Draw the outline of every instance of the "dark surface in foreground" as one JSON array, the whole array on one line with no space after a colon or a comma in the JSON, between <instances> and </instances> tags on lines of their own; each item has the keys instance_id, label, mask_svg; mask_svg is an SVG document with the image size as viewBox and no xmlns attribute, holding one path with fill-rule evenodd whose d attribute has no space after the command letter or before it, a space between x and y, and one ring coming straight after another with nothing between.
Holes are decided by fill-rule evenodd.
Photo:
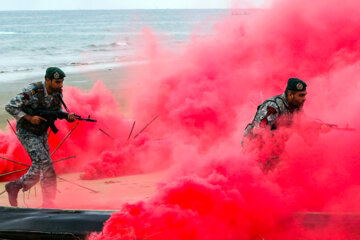
<instances>
[{"instance_id":1,"label":"dark surface in foreground","mask_svg":"<svg viewBox=\"0 0 360 240\"><path fill-rule=\"evenodd\" d=\"M300 223L302 227L309 229L320 229L331 228L352 234L355 238L353 239L359 239L360 235L360 213L356 212L345 212L341 213L327 212L304 212L295 214L294 218Z\"/></svg>"},{"instance_id":2,"label":"dark surface in foreground","mask_svg":"<svg viewBox=\"0 0 360 240\"><path fill-rule=\"evenodd\" d=\"M16 208L8 207L0 207L0 239L22 240L25 239L85 239L91 232L101 232L104 224L109 218L112 212L113 211L100 211L78 210L46 209Z\"/></svg>"},{"instance_id":3,"label":"dark surface in foreground","mask_svg":"<svg viewBox=\"0 0 360 240\"><path fill-rule=\"evenodd\" d=\"M84 239L93 232L101 232L104 224L110 217L113 211L77 210L47 209L16 208L10 207L0 207L0 239L18 240L29 239ZM313 212L304 212L300 213L295 213L292 218L285 222L295 222L305 229L326 229L326 227L333 227L344 230L356 236L356 240L360 235L360 213L335 213Z\"/></svg>"}]
</instances>

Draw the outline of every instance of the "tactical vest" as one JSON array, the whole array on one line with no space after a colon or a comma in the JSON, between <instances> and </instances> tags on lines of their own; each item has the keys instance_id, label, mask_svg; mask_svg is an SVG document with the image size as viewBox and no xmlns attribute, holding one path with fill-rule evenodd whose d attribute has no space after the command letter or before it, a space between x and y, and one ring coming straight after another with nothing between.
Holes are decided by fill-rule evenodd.
<instances>
[{"instance_id":1,"label":"tactical vest","mask_svg":"<svg viewBox=\"0 0 360 240\"><path fill-rule=\"evenodd\" d=\"M35 114L36 110L42 109L53 110L58 110L61 104L60 101L60 97L56 95L56 97L54 97L55 105L54 103L50 108L46 107L45 99L44 84L43 82L38 82L30 84L34 86L33 90L31 90L31 97L29 98L34 97L32 96L37 95L38 100L36 109L34 109L31 105L23 108L22 111L32 116ZM30 131L38 135L42 135L47 132L48 128L49 128L48 124L44 121L43 121L38 125L31 124L30 122L23 118L19 120L17 124L17 128L22 128Z\"/></svg>"}]
</instances>

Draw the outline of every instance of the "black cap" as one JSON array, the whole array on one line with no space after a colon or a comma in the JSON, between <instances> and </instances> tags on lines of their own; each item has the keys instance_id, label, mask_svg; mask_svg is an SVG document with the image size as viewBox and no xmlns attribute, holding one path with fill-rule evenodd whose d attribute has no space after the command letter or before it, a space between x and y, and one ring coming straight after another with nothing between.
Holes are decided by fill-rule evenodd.
<instances>
[{"instance_id":1,"label":"black cap","mask_svg":"<svg viewBox=\"0 0 360 240\"><path fill-rule=\"evenodd\" d=\"M287 85L286 90L299 91L305 91L307 86L307 84L303 81L301 79L295 78L289 78L288 81Z\"/></svg>"},{"instance_id":2,"label":"black cap","mask_svg":"<svg viewBox=\"0 0 360 240\"><path fill-rule=\"evenodd\" d=\"M47 68L45 76L46 77L52 80L53 79L62 79L66 76L64 72L59 68L55 67L50 67L48 68Z\"/></svg>"}]
</instances>

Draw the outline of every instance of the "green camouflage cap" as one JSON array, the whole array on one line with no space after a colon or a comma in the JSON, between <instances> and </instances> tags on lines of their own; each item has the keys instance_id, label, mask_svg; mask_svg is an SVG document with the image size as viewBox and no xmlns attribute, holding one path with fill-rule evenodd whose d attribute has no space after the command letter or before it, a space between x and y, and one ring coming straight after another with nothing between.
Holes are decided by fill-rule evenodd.
<instances>
[{"instance_id":1,"label":"green camouflage cap","mask_svg":"<svg viewBox=\"0 0 360 240\"><path fill-rule=\"evenodd\" d=\"M46 71L45 78L48 78L52 80L53 79L62 79L66 76L64 72L59 68L55 67L48 67Z\"/></svg>"},{"instance_id":2,"label":"green camouflage cap","mask_svg":"<svg viewBox=\"0 0 360 240\"><path fill-rule=\"evenodd\" d=\"M299 91L305 91L307 86L307 84L303 81L301 79L295 78L289 78L288 81L287 85L286 90Z\"/></svg>"}]
</instances>

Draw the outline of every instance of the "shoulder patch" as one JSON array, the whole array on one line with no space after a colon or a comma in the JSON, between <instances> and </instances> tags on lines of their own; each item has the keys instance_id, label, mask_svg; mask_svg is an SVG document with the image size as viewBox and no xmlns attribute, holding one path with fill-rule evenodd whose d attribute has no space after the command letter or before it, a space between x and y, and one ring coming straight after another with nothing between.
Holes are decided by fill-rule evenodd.
<instances>
[{"instance_id":1,"label":"shoulder patch","mask_svg":"<svg viewBox=\"0 0 360 240\"><path fill-rule=\"evenodd\" d=\"M267 114L266 115L268 116L272 114L276 114L277 113L276 109L270 106L268 106L266 110L267 110Z\"/></svg>"},{"instance_id":2,"label":"shoulder patch","mask_svg":"<svg viewBox=\"0 0 360 240\"><path fill-rule=\"evenodd\" d=\"M35 83L31 83L27 90L28 91L32 94L30 95L34 95L38 92L43 92L43 83L41 82L37 82Z\"/></svg>"},{"instance_id":3,"label":"shoulder patch","mask_svg":"<svg viewBox=\"0 0 360 240\"><path fill-rule=\"evenodd\" d=\"M23 99L25 100L29 100L30 98L30 97L27 93L23 93Z\"/></svg>"}]
</instances>

